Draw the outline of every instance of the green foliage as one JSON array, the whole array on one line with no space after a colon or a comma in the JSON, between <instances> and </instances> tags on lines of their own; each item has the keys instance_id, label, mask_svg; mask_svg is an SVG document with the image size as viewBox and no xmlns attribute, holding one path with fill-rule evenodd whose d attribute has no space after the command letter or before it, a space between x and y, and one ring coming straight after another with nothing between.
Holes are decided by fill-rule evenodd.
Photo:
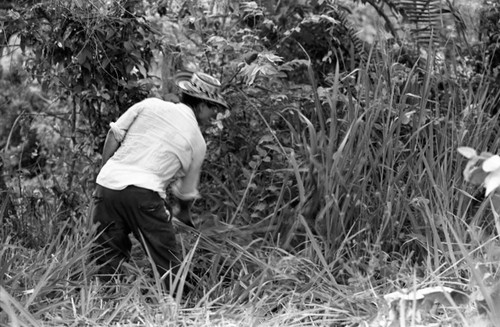
<instances>
[{"instance_id":1,"label":"green foliage","mask_svg":"<svg viewBox=\"0 0 500 327\"><path fill-rule=\"evenodd\" d=\"M479 27L480 37L482 42L480 48L484 54L484 62L488 63L481 67L486 73L493 78L497 86L500 87L500 79L498 71L500 66L500 50L498 41L500 40L500 34L499 32L500 28L499 24L500 12L500 5L496 2L484 1L484 5L479 12L479 20L480 22Z\"/></svg>"},{"instance_id":2,"label":"green foliage","mask_svg":"<svg viewBox=\"0 0 500 327\"><path fill-rule=\"evenodd\" d=\"M148 75L153 49L160 47L155 34L143 18L134 15L130 8L125 6L125 2L118 2L97 6L90 2L56 1L38 4L23 13L19 19L22 23L22 44L33 48L35 56L30 63L30 71L45 90L54 90L62 96L67 96L79 106L79 112L87 119L93 135L97 136L108 128L105 122L112 119L131 104L145 97L156 81L151 80Z\"/></svg>"},{"instance_id":3,"label":"green foliage","mask_svg":"<svg viewBox=\"0 0 500 327\"><path fill-rule=\"evenodd\" d=\"M29 105L22 111L11 104L7 116L19 119L22 124L12 126L11 143L5 146L16 146L21 142L16 139L17 134L30 133L25 137L37 146L27 146L17 166L27 168L25 157L37 150L37 156L44 160L37 169L53 174L54 169L58 170L58 176L44 176L44 189L53 197L63 201L62 209L74 210L88 194L89 183L94 181L100 149L109 123L129 106L147 96L152 88L157 87L160 83L147 74L153 58L153 51L160 48L159 39L144 18L135 15L134 8L129 2L114 2L105 5L88 1L61 1L39 2L31 7L15 7L15 11L9 12L10 24L20 28L21 49L26 50L30 49L33 55L26 63L28 71L41 89L33 92L35 99L55 98L51 105L54 110L47 115L37 108ZM17 163L9 161L9 169ZM80 194L73 188L77 183ZM40 101L46 106L48 101ZM29 116L29 124L24 123Z\"/></svg>"},{"instance_id":4,"label":"green foliage","mask_svg":"<svg viewBox=\"0 0 500 327\"><path fill-rule=\"evenodd\" d=\"M273 49L288 62L297 59L310 59L314 70L317 74L318 82L323 82L325 75L333 71L337 63L342 71L353 71L359 63L365 61L367 53L364 42L359 38L359 32L348 18L352 3L345 1L338 2L332 1L314 1L309 5L299 4L284 6L280 9L279 14L272 19L273 23L266 22L261 28L267 37L266 47ZM296 69L295 73L289 73L297 80L302 77L307 82L307 74L305 70ZM300 73L305 74L300 77Z\"/></svg>"}]
</instances>

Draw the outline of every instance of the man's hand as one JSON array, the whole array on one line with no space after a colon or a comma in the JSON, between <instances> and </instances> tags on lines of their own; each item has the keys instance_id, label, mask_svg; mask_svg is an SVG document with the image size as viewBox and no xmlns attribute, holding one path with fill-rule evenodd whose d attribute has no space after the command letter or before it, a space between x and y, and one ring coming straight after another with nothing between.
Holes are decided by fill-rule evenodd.
<instances>
[{"instance_id":1,"label":"man's hand","mask_svg":"<svg viewBox=\"0 0 500 327\"><path fill-rule=\"evenodd\" d=\"M183 223L188 226L194 228L196 228L192 219L192 215L190 210L189 209L187 210L180 210L176 216L175 217Z\"/></svg>"},{"instance_id":2,"label":"man's hand","mask_svg":"<svg viewBox=\"0 0 500 327\"><path fill-rule=\"evenodd\" d=\"M178 200L179 208L178 212L174 212L174 216L183 223L188 226L194 228L196 228L192 219L191 208L192 201L180 200L181 199Z\"/></svg>"}]
</instances>

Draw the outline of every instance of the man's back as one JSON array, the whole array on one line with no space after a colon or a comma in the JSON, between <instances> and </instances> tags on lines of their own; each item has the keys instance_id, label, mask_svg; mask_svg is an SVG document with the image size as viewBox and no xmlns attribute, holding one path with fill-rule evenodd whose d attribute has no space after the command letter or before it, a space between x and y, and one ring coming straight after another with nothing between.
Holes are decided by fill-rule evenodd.
<instances>
[{"instance_id":1,"label":"man's back","mask_svg":"<svg viewBox=\"0 0 500 327\"><path fill-rule=\"evenodd\" d=\"M133 185L153 190L163 195L170 180L178 175L182 176L188 173L193 160L203 160L206 150L206 145L193 112L189 107L183 104L177 104L150 97L131 107L116 122L111 125L113 131L121 141L121 145L115 153L103 167L97 181L100 185L117 190L122 189L129 185Z\"/></svg>"}]
</instances>

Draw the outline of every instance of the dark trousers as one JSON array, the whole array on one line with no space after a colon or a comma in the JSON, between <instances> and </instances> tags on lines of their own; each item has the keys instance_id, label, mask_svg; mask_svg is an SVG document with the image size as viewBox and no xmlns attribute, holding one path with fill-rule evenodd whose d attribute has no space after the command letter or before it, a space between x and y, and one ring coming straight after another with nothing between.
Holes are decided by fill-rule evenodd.
<instances>
[{"instance_id":1,"label":"dark trousers","mask_svg":"<svg viewBox=\"0 0 500 327\"><path fill-rule=\"evenodd\" d=\"M155 264L160 276L168 272L176 273L181 260L180 258L170 214L166 208L163 200L156 192L134 186L130 186L125 189L119 191L103 188L102 197L94 199L94 207L92 213L93 223L99 223L98 230L100 234L97 241L104 251L99 251L97 262L105 265L100 273L107 274L115 274L122 261L129 259L132 244L128 234L132 233L139 240L145 250L149 253ZM168 277L166 283L168 287Z\"/></svg>"}]
</instances>

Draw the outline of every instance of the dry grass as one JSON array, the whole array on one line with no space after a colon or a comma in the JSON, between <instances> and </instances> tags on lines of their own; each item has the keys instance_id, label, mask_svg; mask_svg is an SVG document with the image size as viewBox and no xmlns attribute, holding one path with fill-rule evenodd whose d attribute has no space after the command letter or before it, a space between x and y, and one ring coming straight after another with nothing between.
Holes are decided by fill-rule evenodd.
<instances>
[{"instance_id":1,"label":"dry grass","mask_svg":"<svg viewBox=\"0 0 500 327\"><path fill-rule=\"evenodd\" d=\"M224 234L217 235L217 247L223 246L232 256L225 261L224 267L215 263L201 276L199 286L187 297L175 299L161 290L161 282L150 276L147 260L135 244L135 258L126 267L128 272L125 279L107 285L92 277L96 264L87 261L91 234L82 228L58 244L39 251L32 251L4 243L0 257L6 265L0 292L0 324L7 326L137 326L385 326L394 320L395 308L391 309L383 299L383 295L398 289L401 284L413 289L442 284L452 285L457 289L469 289L471 284L459 284L445 272L454 268L423 271L424 276L417 276L414 268L405 259L384 261L384 253L372 251L368 266L360 267L352 260L333 262L325 267L310 243L302 251L293 254L275 247L266 247L261 244L236 244ZM409 307L408 321L424 313L425 321L443 326L464 326L473 319L487 321L486 316L478 316L475 303L469 302L448 306L438 306L426 312L419 307ZM198 236L192 235L192 256L187 256L192 267L208 257L215 258L214 254L200 253L202 245ZM340 274L351 276L340 285L334 276ZM211 270L215 270L221 280L210 277ZM215 242L206 237L205 243ZM187 235L184 242L190 242Z\"/></svg>"}]
</instances>

